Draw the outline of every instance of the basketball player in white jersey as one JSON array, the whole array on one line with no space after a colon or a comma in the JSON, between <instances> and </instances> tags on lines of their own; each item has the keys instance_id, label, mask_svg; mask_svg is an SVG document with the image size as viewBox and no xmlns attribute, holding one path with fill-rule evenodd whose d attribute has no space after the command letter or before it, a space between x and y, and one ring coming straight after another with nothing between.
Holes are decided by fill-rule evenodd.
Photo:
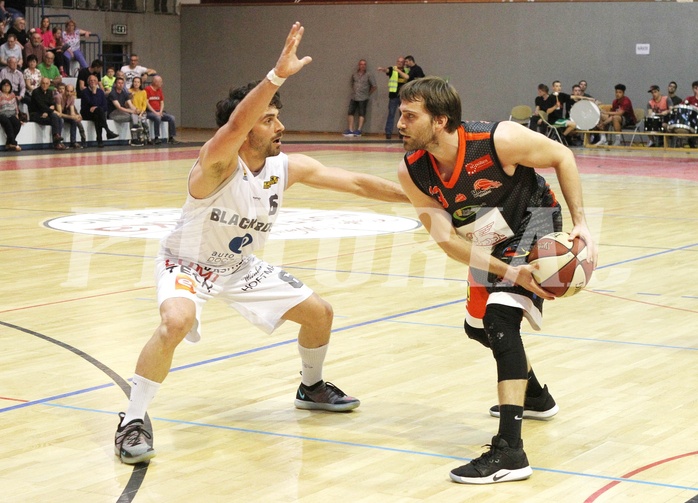
<instances>
[{"instance_id":1,"label":"basketball player in white jersey","mask_svg":"<svg viewBox=\"0 0 698 503\"><path fill-rule=\"evenodd\" d=\"M126 464L146 462L155 455L144 420L147 408L169 371L175 349L184 338L196 343L200 337L201 308L208 299L218 298L233 307L252 324L269 333L287 320L299 323L298 348L302 363L302 381L296 393L295 407L311 410L346 411L359 407L360 402L322 379L322 371L333 319L332 307L299 280L281 269L257 258L252 252L262 247L269 235L283 199L283 191L295 183L350 193L389 202L409 202L398 184L376 177L328 167L309 157L299 154L286 155L280 152L284 128L278 117L281 106L277 90L285 80L311 62L311 57L298 58L296 54L304 29L295 22L274 69L260 82L231 91L230 96L218 103L216 115L219 128L214 137L203 146L188 178L188 195L179 221L174 231L162 240L160 253L156 263L157 289L161 323L143 349L137 363L127 410L121 414L115 438L115 453Z\"/></svg>"}]
</instances>

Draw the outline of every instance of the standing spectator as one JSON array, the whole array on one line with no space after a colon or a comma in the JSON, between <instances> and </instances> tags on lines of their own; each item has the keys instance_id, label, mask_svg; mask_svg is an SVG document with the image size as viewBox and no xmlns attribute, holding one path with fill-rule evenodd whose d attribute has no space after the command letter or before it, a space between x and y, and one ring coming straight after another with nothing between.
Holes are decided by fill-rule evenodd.
<instances>
[{"instance_id":1,"label":"standing spectator","mask_svg":"<svg viewBox=\"0 0 698 503\"><path fill-rule=\"evenodd\" d=\"M48 78L44 77L41 81L40 87L32 92L30 106L30 121L43 125L50 125L51 129L54 149L59 150L65 150L65 146L62 141L61 133L63 128L63 121L56 111L53 97L54 93L50 88L51 82Z\"/></svg>"},{"instance_id":2,"label":"standing spectator","mask_svg":"<svg viewBox=\"0 0 698 503\"><path fill-rule=\"evenodd\" d=\"M121 70L125 79L125 88L130 89L134 77L153 76L157 74L156 70L139 65L139 56L133 53L130 57L130 64L122 66Z\"/></svg>"},{"instance_id":3,"label":"standing spectator","mask_svg":"<svg viewBox=\"0 0 698 503\"><path fill-rule=\"evenodd\" d=\"M28 66L27 60L28 56L32 55L36 56L37 61L43 61L46 49L43 45L42 41L42 37L39 32L32 33L30 38L30 42L24 46L23 53L23 57L25 68Z\"/></svg>"},{"instance_id":4,"label":"standing spectator","mask_svg":"<svg viewBox=\"0 0 698 503\"><path fill-rule=\"evenodd\" d=\"M680 104L682 100L681 99L680 97L676 95L677 88L677 84L675 81L671 81L668 86L668 97L671 102L670 106L674 106Z\"/></svg>"},{"instance_id":5,"label":"standing spectator","mask_svg":"<svg viewBox=\"0 0 698 503\"><path fill-rule=\"evenodd\" d=\"M16 17L13 22L11 27L7 31L7 35L14 34L16 37L17 41L23 48L28 42L29 38L28 34L26 30L26 22L24 17Z\"/></svg>"},{"instance_id":6,"label":"standing spectator","mask_svg":"<svg viewBox=\"0 0 698 503\"><path fill-rule=\"evenodd\" d=\"M97 76L98 80L101 80L101 73L103 66L102 60L96 59L92 61L89 67L80 69L77 76L77 89L80 94L87 86L87 80L90 75L94 75ZM105 95L107 92L105 89Z\"/></svg>"},{"instance_id":7,"label":"standing spectator","mask_svg":"<svg viewBox=\"0 0 698 503\"><path fill-rule=\"evenodd\" d=\"M410 55L405 57L405 65L407 68L409 77L408 82L421 78L425 77L425 75L422 68L418 65L416 63L413 56Z\"/></svg>"},{"instance_id":8,"label":"standing spectator","mask_svg":"<svg viewBox=\"0 0 698 503\"><path fill-rule=\"evenodd\" d=\"M38 62L37 57L33 55L29 55L26 60L27 66L23 73L25 84L25 97L24 102L28 104L33 90L40 86L40 82L42 77L41 73L37 66Z\"/></svg>"},{"instance_id":9,"label":"standing spectator","mask_svg":"<svg viewBox=\"0 0 698 503\"><path fill-rule=\"evenodd\" d=\"M63 33L63 46L67 48L64 51L64 56L67 61L66 73L70 71L70 62L74 59L79 62L81 68L86 68L88 65L82 53L80 44L81 40L81 36L89 37L91 34L89 31L78 29L74 20L70 19L65 23L65 29Z\"/></svg>"},{"instance_id":10,"label":"standing spectator","mask_svg":"<svg viewBox=\"0 0 698 503\"><path fill-rule=\"evenodd\" d=\"M115 79L115 70L113 66L108 66L106 73L102 78L101 82L101 86L106 94L110 93L113 86Z\"/></svg>"},{"instance_id":11,"label":"standing spectator","mask_svg":"<svg viewBox=\"0 0 698 503\"><path fill-rule=\"evenodd\" d=\"M16 57L9 57L7 66L0 70L0 79L8 79L11 83L13 92L17 98L19 103L24 100L26 89L23 73L18 68L18 63Z\"/></svg>"},{"instance_id":12,"label":"standing spectator","mask_svg":"<svg viewBox=\"0 0 698 503\"><path fill-rule=\"evenodd\" d=\"M621 132L623 127L631 127L635 125L636 119L631 100L625 95L626 85L618 83L615 87L615 98L612 103L611 111L607 112L601 114L601 119L599 123L600 130L604 130L610 123L616 132ZM608 143L605 134L601 134L601 138L596 145L607 145ZM621 146L621 140L620 135L615 135L613 146Z\"/></svg>"},{"instance_id":13,"label":"standing spectator","mask_svg":"<svg viewBox=\"0 0 698 503\"><path fill-rule=\"evenodd\" d=\"M62 82L62 77L60 72L58 68L54 63L55 55L51 52L46 52L44 56L44 61L37 66L42 76L48 78L51 82L51 89L54 90L56 85Z\"/></svg>"},{"instance_id":14,"label":"standing spectator","mask_svg":"<svg viewBox=\"0 0 698 503\"><path fill-rule=\"evenodd\" d=\"M131 128L132 138L131 145L137 146L141 146L140 137L138 129L140 122L137 110L132 103L129 91L124 88L124 79L120 77L115 80L113 88L107 97L109 113L108 118L118 123L131 123Z\"/></svg>"},{"instance_id":15,"label":"standing spectator","mask_svg":"<svg viewBox=\"0 0 698 503\"><path fill-rule=\"evenodd\" d=\"M8 34L6 42L0 46L0 66L7 66L9 57L15 57L20 68L23 64L22 53L22 46L18 42L15 34Z\"/></svg>"},{"instance_id":16,"label":"standing spectator","mask_svg":"<svg viewBox=\"0 0 698 503\"><path fill-rule=\"evenodd\" d=\"M19 110L16 97L12 91L12 86L9 80L3 79L0 83L0 124L6 135L6 151L21 151L21 147L18 146L16 138L20 131L21 127L21 123L19 119Z\"/></svg>"},{"instance_id":17,"label":"standing spectator","mask_svg":"<svg viewBox=\"0 0 698 503\"><path fill-rule=\"evenodd\" d=\"M54 100L57 114L66 122L70 125L70 142L69 147L75 149L80 149L86 147L86 137L84 128L81 122L82 118L75 108L76 91L74 86L61 83L57 87L57 91L54 96ZM77 144L77 131L80 131L81 144Z\"/></svg>"},{"instance_id":18,"label":"standing spectator","mask_svg":"<svg viewBox=\"0 0 698 503\"><path fill-rule=\"evenodd\" d=\"M168 123L168 130L169 136L168 143L173 144L181 143L175 139L176 134L175 117L165 112L165 103L162 88L163 82L161 76L157 75L153 79L152 84L145 89L148 99L146 117L154 122L154 144L160 144L159 134L160 132L160 125L163 120Z\"/></svg>"},{"instance_id":19,"label":"standing spectator","mask_svg":"<svg viewBox=\"0 0 698 503\"><path fill-rule=\"evenodd\" d=\"M112 139L118 137L118 134L113 132L108 128L107 119L108 106L106 95L99 86L99 82L96 76L92 75L88 77L88 87L84 89L81 95L81 108L80 112L83 119L93 121L95 125L97 142L97 146L100 148L104 147L102 135L102 131L106 130L107 139Z\"/></svg>"},{"instance_id":20,"label":"standing spectator","mask_svg":"<svg viewBox=\"0 0 698 503\"><path fill-rule=\"evenodd\" d=\"M372 73L367 72L367 63L365 59L361 59L358 63L357 70L352 74L350 82L352 90L348 112L348 129L344 132L344 136L361 136L368 103L370 96L377 88L375 79ZM354 115L358 112L358 130L353 130L354 122Z\"/></svg>"},{"instance_id":21,"label":"standing spectator","mask_svg":"<svg viewBox=\"0 0 698 503\"><path fill-rule=\"evenodd\" d=\"M405 61L404 57L398 57L396 66L387 67L378 67L378 71L385 73L388 77L389 102L388 107L388 114L385 126L385 138L389 140L392 138L392 134L395 124L395 115L400 104L399 93L400 89L409 80L409 75L404 71Z\"/></svg>"}]
</instances>

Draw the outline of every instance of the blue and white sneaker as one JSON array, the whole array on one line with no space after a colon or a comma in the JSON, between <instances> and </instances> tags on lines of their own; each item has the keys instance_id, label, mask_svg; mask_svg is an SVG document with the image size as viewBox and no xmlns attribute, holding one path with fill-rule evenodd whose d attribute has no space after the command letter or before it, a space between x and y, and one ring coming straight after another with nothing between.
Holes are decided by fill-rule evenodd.
<instances>
[{"instance_id":1,"label":"blue and white sneaker","mask_svg":"<svg viewBox=\"0 0 698 503\"><path fill-rule=\"evenodd\" d=\"M354 132L351 130L348 129L344 131L343 136L348 137L352 137L354 136Z\"/></svg>"},{"instance_id":2,"label":"blue and white sneaker","mask_svg":"<svg viewBox=\"0 0 698 503\"><path fill-rule=\"evenodd\" d=\"M362 136L362 131L360 130L355 130L353 133L354 136L358 137Z\"/></svg>"}]
</instances>

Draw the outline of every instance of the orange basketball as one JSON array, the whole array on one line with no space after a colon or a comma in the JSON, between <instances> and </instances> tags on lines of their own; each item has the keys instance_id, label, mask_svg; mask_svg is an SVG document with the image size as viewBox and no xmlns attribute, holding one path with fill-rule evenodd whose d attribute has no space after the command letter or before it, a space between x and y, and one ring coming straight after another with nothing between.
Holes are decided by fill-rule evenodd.
<instances>
[{"instance_id":1,"label":"orange basketball","mask_svg":"<svg viewBox=\"0 0 698 503\"><path fill-rule=\"evenodd\" d=\"M567 232L556 232L546 235L537 241L527 259L530 264L538 265L538 269L534 270L532 274L541 287L556 297L568 297L576 294L586 286L592 276L593 266L587 259L588 250L584 241L578 237L571 241Z\"/></svg>"}]
</instances>

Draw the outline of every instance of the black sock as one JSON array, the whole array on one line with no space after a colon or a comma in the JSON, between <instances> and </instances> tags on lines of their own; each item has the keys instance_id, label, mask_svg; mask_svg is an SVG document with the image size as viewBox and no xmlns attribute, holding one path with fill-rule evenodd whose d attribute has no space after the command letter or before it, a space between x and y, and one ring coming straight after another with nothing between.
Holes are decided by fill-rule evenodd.
<instances>
[{"instance_id":1,"label":"black sock","mask_svg":"<svg viewBox=\"0 0 698 503\"><path fill-rule=\"evenodd\" d=\"M523 410L523 406L507 405L500 405L500 419L498 436L507 442L510 447L518 447L521 437Z\"/></svg>"},{"instance_id":2,"label":"black sock","mask_svg":"<svg viewBox=\"0 0 698 503\"><path fill-rule=\"evenodd\" d=\"M532 368L528 372L528 382L526 392L526 396L534 398L540 397L544 390L540 384Z\"/></svg>"}]
</instances>

